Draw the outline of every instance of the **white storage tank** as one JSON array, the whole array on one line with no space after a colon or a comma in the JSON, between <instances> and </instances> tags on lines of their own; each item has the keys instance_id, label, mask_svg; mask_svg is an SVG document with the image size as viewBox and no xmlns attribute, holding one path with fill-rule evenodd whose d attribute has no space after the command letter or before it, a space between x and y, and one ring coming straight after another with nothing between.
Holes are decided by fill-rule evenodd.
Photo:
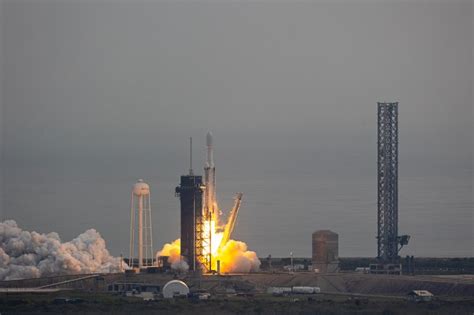
<instances>
[{"instance_id":1,"label":"white storage tank","mask_svg":"<svg viewBox=\"0 0 474 315\"><path fill-rule=\"evenodd\" d=\"M165 284L162 291L163 293L163 297L166 298L172 298L182 296L186 296L190 293L189 288L183 281L179 280L172 280Z\"/></svg>"},{"instance_id":2,"label":"white storage tank","mask_svg":"<svg viewBox=\"0 0 474 315\"><path fill-rule=\"evenodd\" d=\"M314 287L304 286L294 286L292 289L292 293L299 294L312 294L316 293Z\"/></svg>"},{"instance_id":3,"label":"white storage tank","mask_svg":"<svg viewBox=\"0 0 474 315\"><path fill-rule=\"evenodd\" d=\"M290 287L270 287L267 289L267 293L269 294L276 295L287 295L291 294L292 290L292 288Z\"/></svg>"}]
</instances>

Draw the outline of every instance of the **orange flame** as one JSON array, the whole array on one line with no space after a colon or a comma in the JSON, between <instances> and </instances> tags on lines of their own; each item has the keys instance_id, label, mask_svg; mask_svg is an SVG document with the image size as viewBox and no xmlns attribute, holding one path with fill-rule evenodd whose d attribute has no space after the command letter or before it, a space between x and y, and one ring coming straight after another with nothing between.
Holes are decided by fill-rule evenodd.
<instances>
[{"instance_id":1,"label":"orange flame","mask_svg":"<svg viewBox=\"0 0 474 315\"><path fill-rule=\"evenodd\" d=\"M245 242L237 241L231 239L219 250L217 250L218 246L212 248L216 248L216 252L212 254L212 269L217 270L217 260L220 260L220 269L222 273L246 273L258 271L261 263L254 251L249 251ZM162 250L157 253L157 256L169 256L169 260L173 269L183 270L187 268L187 264L181 260L180 251L180 238L171 243L165 244ZM218 235L223 233L217 233Z\"/></svg>"},{"instance_id":2,"label":"orange flame","mask_svg":"<svg viewBox=\"0 0 474 315\"><path fill-rule=\"evenodd\" d=\"M230 273L234 272L245 273L257 271L261 264L255 252L248 250L247 245L243 242L229 239L230 231L224 240L224 227L219 226L219 215L220 211L216 202L214 202L214 208L218 211L211 211L210 218L206 219L201 233L203 250L202 254L204 258L200 262L206 271L217 271L217 261L220 261L220 271L224 273ZM165 244L162 250L158 252L158 256L169 256L169 260L173 268L183 270L185 265L187 270L187 264L182 261L180 254L180 240L178 239L170 244ZM233 218L229 217L227 224L230 229L225 229L231 231L235 222L235 215ZM209 268L208 261L209 257L211 260L211 265Z\"/></svg>"}]
</instances>

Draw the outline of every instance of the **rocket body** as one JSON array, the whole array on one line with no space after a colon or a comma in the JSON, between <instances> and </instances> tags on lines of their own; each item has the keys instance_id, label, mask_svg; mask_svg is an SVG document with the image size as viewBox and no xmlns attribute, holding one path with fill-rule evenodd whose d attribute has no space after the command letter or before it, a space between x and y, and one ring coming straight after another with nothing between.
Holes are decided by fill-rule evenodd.
<instances>
[{"instance_id":1,"label":"rocket body","mask_svg":"<svg viewBox=\"0 0 474 315\"><path fill-rule=\"evenodd\" d=\"M206 136L207 155L207 166L208 166L212 168L214 167L213 152L213 137L211 132L208 132Z\"/></svg>"},{"instance_id":2,"label":"rocket body","mask_svg":"<svg viewBox=\"0 0 474 315\"><path fill-rule=\"evenodd\" d=\"M215 171L215 167L213 157L213 137L211 132L208 132L206 136L207 155L206 164L204 169L205 173L205 185L206 189L205 200L205 205L204 209L206 213L205 214L213 221L219 223L219 213L216 198L216 188Z\"/></svg>"}]
</instances>

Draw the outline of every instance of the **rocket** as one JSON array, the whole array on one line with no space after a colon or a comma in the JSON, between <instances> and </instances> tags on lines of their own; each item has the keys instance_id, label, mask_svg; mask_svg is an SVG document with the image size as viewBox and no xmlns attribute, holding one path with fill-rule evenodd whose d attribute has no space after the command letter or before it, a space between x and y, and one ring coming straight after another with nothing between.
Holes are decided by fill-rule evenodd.
<instances>
[{"instance_id":1,"label":"rocket","mask_svg":"<svg viewBox=\"0 0 474 315\"><path fill-rule=\"evenodd\" d=\"M207 215L212 221L219 223L219 212L216 199L216 190L215 167L213 157L213 137L211 132L208 132L206 136L207 157L206 162L204 169L204 183L206 188L205 191L205 206L204 208Z\"/></svg>"}]
</instances>

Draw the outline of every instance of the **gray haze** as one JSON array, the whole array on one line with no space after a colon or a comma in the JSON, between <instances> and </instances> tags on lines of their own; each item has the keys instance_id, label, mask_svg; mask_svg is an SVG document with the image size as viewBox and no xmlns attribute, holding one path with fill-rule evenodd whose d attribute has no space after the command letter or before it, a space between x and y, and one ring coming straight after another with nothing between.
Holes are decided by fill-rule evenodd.
<instances>
[{"instance_id":1,"label":"gray haze","mask_svg":"<svg viewBox=\"0 0 474 315\"><path fill-rule=\"evenodd\" d=\"M473 25L473 1L467 1L256 1L89 1L5 0L0 5L2 80L0 88L2 106L3 190L2 219L15 219L24 230L55 231L66 241L93 227L104 236L113 255L127 252L130 187L138 177L151 183L155 247L179 237L179 204L173 193L180 176L188 171L187 136L195 136L195 171L202 173L206 130L212 130L215 136L218 198L225 209L231 206L233 193L244 191L244 201L234 236L259 254L310 256L311 232L328 228L340 233L340 256L376 256L376 101L400 101L400 178L399 182L400 232L412 235L412 243L401 253L422 256L473 256Z\"/></svg>"}]
</instances>

